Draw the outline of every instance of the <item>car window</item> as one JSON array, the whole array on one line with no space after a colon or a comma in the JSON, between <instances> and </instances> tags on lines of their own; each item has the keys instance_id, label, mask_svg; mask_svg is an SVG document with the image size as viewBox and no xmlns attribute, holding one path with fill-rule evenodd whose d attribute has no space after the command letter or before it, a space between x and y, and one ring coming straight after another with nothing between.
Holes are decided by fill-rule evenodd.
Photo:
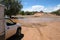
<instances>
[{"instance_id":1,"label":"car window","mask_svg":"<svg viewBox=\"0 0 60 40\"><path fill-rule=\"evenodd\" d=\"M13 21L9 19L6 19L6 23L13 23Z\"/></svg>"}]
</instances>

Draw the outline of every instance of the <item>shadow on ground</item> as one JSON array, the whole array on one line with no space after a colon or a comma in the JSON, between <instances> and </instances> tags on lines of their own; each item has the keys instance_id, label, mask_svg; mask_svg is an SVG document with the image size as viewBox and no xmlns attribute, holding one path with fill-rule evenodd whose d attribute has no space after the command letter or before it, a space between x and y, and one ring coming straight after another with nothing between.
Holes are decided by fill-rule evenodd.
<instances>
[{"instance_id":1,"label":"shadow on ground","mask_svg":"<svg viewBox=\"0 0 60 40\"><path fill-rule=\"evenodd\" d=\"M17 31L14 35L7 39L5 40L21 40L24 36L25 35L21 33L21 29L23 28L19 27L18 26ZM20 31L19 32L19 30L20 30Z\"/></svg>"},{"instance_id":2,"label":"shadow on ground","mask_svg":"<svg viewBox=\"0 0 60 40\"><path fill-rule=\"evenodd\" d=\"M0 40L5 40L5 35L1 35L3 36L0 36Z\"/></svg>"},{"instance_id":3,"label":"shadow on ground","mask_svg":"<svg viewBox=\"0 0 60 40\"><path fill-rule=\"evenodd\" d=\"M5 40L21 40L24 36L24 34L22 34L19 36L15 34L14 35L7 39Z\"/></svg>"}]
</instances>

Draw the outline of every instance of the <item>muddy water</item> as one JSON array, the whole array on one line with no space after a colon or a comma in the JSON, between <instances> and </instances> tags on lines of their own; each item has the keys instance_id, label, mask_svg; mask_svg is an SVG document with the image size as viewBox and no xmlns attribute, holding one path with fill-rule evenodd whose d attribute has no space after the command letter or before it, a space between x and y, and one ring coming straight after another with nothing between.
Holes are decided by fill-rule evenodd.
<instances>
[{"instance_id":1,"label":"muddy water","mask_svg":"<svg viewBox=\"0 0 60 40\"><path fill-rule=\"evenodd\" d=\"M36 22L47 22L56 21L60 21L60 16L59 18L55 17L57 18L53 17L45 17L41 18L22 18L20 19L19 17L19 20L22 20L26 22L33 22L31 23Z\"/></svg>"},{"instance_id":2,"label":"muddy water","mask_svg":"<svg viewBox=\"0 0 60 40\"><path fill-rule=\"evenodd\" d=\"M40 17L40 18L23 18L21 19L19 18L19 20L23 20L24 22L23 23L25 22L25 24L27 24L28 26L25 27L22 27L22 33L24 33L24 37L23 40L60 40L60 17L43 17L43 18ZM41 23L39 23L39 25L36 24L31 26L33 26L33 28L31 27L29 23L33 24L32 23L37 23L37 22L50 22L45 24L45 23L44 24L42 23L42 26ZM54 21L53 23L52 21ZM29 26L30 26L30 29ZM28 22L29 22L29 23ZM29 36L28 36L29 35Z\"/></svg>"}]
</instances>

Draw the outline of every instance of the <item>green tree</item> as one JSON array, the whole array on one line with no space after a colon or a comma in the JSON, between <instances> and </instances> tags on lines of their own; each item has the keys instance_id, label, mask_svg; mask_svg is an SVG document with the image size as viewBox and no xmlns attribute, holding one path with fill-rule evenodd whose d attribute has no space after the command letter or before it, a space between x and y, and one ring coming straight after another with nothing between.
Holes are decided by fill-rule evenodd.
<instances>
[{"instance_id":1,"label":"green tree","mask_svg":"<svg viewBox=\"0 0 60 40\"><path fill-rule=\"evenodd\" d=\"M24 11L20 11L20 15L25 15Z\"/></svg>"},{"instance_id":2,"label":"green tree","mask_svg":"<svg viewBox=\"0 0 60 40\"><path fill-rule=\"evenodd\" d=\"M42 9L40 12L43 13Z\"/></svg>"},{"instance_id":3,"label":"green tree","mask_svg":"<svg viewBox=\"0 0 60 40\"><path fill-rule=\"evenodd\" d=\"M59 10L51 12L51 14L55 14L60 16L60 8Z\"/></svg>"},{"instance_id":4,"label":"green tree","mask_svg":"<svg viewBox=\"0 0 60 40\"><path fill-rule=\"evenodd\" d=\"M6 9L5 7L5 15L8 15L10 18L12 15L16 15L20 12L18 11L21 11L22 7L23 7L20 0L20 2L17 1L19 0L3 0L1 3L5 5Z\"/></svg>"}]
</instances>

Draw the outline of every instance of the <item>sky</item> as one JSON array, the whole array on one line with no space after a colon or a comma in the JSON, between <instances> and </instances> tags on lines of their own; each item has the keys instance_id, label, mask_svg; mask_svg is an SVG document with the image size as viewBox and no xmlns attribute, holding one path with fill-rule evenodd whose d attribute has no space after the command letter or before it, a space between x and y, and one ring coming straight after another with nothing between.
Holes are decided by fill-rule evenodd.
<instances>
[{"instance_id":1,"label":"sky","mask_svg":"<svg viewBox=\"0 0 60 40\"><path fill-rule=\"evenodd\" d=\"M41 10L45 12L50 12L55 11L59 9L60 9L60 0L21 0L23 2L21 2L23 6L23 9L21 10L26 11L41 11ZM20 1L20 0L19 0L19 1Z\"/></svg>"}]
</instances>

